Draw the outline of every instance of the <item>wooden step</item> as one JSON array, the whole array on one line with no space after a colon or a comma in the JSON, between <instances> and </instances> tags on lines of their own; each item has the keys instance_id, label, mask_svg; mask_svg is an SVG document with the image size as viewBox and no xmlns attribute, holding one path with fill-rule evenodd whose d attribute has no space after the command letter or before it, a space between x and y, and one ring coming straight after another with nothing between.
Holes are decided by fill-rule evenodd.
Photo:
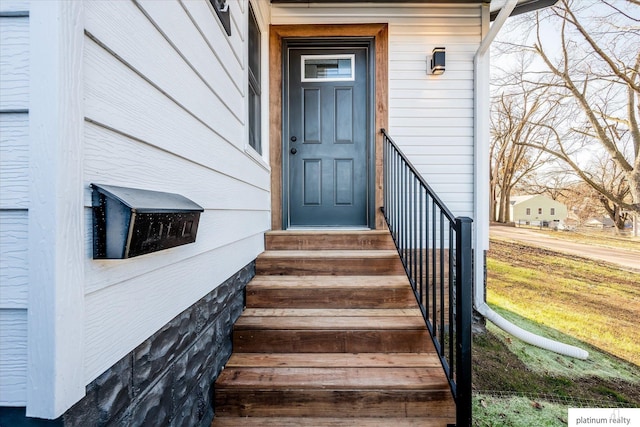
<instances>
[{"instance_id":1,"label":"wooden step","mask_svg":"<svg viewBox=\"0 0 640 427\"><path fill-rule=\"evenodd\" d=\"M256 275L399 275L404 274L404 268L396 251L392 250L328 250L306 251L280 250L276 251L266 251L259 255L256 261Z\"/></svg>"},{"instance_id":2,"label":"wooden step","mask_svg":"<svg viewBox=\"0 0 640 427\"><path fill-rule=\"evenodd\" d=\"M303 309L247 309L234 325L233 338L234 351L240 352L285 353L342 353L385 352L425 352L434 351L429 334L417 309L412 309L413 315L406 310L382 309L330 309L309 310Z\"/></svg>"},{"instance_id":3,"label":"wooden step","mask_svg":"<svg viewBox=\"0 0 640 427\"><path fill-rule=\"evenodd\" d=\"M303 308L318 308L323 307L346 308L403 308L416 306L416 301L406 276L256 276L246 287L246 306L250 308L258 307Z\"/></svg>"},{"instance_id":4,"label":"wooden step","mask_svg":"<svg viewBox=\"0 0 640 427\"><path fill-rule=\"evenodd\" d=\"M455 421L455 404L438 356L389 233L385 231L290 231L268 232L265 241L267 250L256 259L256 276L246 288L247 307L233 328L233 354L215 383L214 407L216 416L212 426L364 426L408 426L443 427Z\"/></svg>"},{"instance_id":5,"label":"wooden step","mask_svg":"<svg viewBox=\"0 0 640 427\"><path fill-rule=\"evenodd\" d=\"M447 389L448 385L441 373L441 368L437 367L430 368L400 367L305 367L301 368L293 367L243 367L241 368L226 368L221 374L218 380L217 389L222 390L231 388L236 389L277 390L303 389L312 390L408 390L436 390Z\"/></svg>"},{"instance_id":6,"label":"wooden step","mask_svg":"<svg viewBox=\"0 0 640 427\"><path fill-rule=\"evenodd\" d=\"M381 389L371 390L341 389L337 390L327 389L292 388L271 390L254 388L238 389L222 389L216 385L215 406L217 416L256 417L359 417L366 415L372 417L425 417L454 418L455 409L449 389L445 388L433 390L405 390Z\"/></svg>"},{"instance_id":7,"label":"wooden step","mask_svg":"<svg viewBox=\"0 0 640 427\"><path fill-rule=\"evenodd\" d=\"M366 230L362 231L334 230L328 231L324 230L318 231L285 230L283 231L271 231L265 234L265 246L266 250L395 250L395 246L391 237L387 230Z\"/></svg>"},{"instance_id":8,"label":"wooden step","mask_svg":"<svg viewBox=\"0 0 640 427\"><path fill-rule=\"evenodd\" d=\"M437 354L433 353L286 353L282 354L266 353L233 353L226 366L228 368L253 367L295 367L299 368L312 367L331 367L335 368L358 367L368 368L397 367L430 368L441 368L441 364Z\"/></svg>"},{"instance_id":9,"label":"wooden step","mask_svg":"<svg viewBox=\"0 0 640 427\"><path fill-rule=\"evenodd\" d=\"M410 308L394 308L390 309L368 308L356 308L352 309L336 308L248 308L243 312L243 316L265 316L282 317L286 316L303 317L393 317L403 318L419 316L420 310L416 307ZM416 319L414 322L420 323Z\"/></svg>"},{"instance_id":10,"label":"wooden step","mask_svg":"<svg viewBox=\"0 0 640 427\"><path fill-rule=\"evenodd\" d=\"M403 359L402 355L379 355L368 359L357 355L348 356L331 355L318 358L318 362L328 362L326 367L304 367L278 366L242 367L228 366L216 381L216 417L234 416L245 417L275 416L280 417L302 416L307 417L356 417L365 414L370 417L453 417L454 407L448 384L438 364L425 363L431 366L398 367ZM353 366L357 361L367 361L375 366ZM394 360L390 366L380 366L380 362ZM252 361L245 356L235 360L239 360ZM414 362L419 358L406 356ZM272 358L270 362L278 362L278 358ZM345 363L348 367L334 367Z\"/></svg>"},{"instance_id":11,"label":"wooden step","mask_svg":"<svg viewBox=\"0 0 640 427\"><path fill-rule=\"evenodd\" d=\"M362 427L445 427L450 423L454 423L455 418L405 418L399 417L393 418L389 417L381 418L364 418L360 417L354 418L316 417L227 417L217 416L213 422L212 427L243 427L247 426L280 427L343 427L347 426Z\"/></svg>"},{"instance_id":12,"label":"wooden step","mask_svg":"<svg viewBox=\"0 0 640 427\"><path fill-rule=\"evenodd\" d=\"M235 322L234 328L239 330L250 329L298 329L313 330L336 329L355 330L370 329L397 330L405 330L409 329L422 330L426 329L424 321L419 315L418 309L313 309L271 309L256 308L252 309L246 309L242 316Z\"/></svg>"}]
</instances>

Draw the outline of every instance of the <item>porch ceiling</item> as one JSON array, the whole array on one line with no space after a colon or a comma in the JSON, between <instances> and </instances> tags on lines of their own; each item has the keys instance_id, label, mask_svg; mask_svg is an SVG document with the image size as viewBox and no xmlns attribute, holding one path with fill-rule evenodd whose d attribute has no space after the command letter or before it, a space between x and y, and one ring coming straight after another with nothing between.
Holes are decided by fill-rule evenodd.
<instances>
[{"instance_id":1,"label":"porch ceiling","mask_svg":"<svg viewBox=\"0 0 640 427\"><path fill-rule=\"evenodd\" d=\"M270 0L271 3L290 4L299 4L322 3L326 4L335 3L401 3L428 4L491 4L491 9L490 20L493 21L504 6L508 0L395 0L391 1L387 0ZM534 11L555 5L558 0L518 0L517 5L511 14L511 16Z\"/></svg>"}]
</instances>

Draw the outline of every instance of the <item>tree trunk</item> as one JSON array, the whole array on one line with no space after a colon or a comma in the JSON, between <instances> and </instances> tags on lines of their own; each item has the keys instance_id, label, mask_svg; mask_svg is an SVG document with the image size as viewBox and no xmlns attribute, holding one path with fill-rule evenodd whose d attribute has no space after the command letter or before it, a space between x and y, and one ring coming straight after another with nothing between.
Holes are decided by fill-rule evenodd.
<instances>
[{"instance_id":1,"label":"tree trunk","mask_svg":"<svg viewBox=\"0 0 640 427\"><path fill-rule=\"evenodd\" d=\"M499 211L498 222L503 223L505 223L505 197L506 197L504 189L503 189L500 194L499 206L498 207Z\"/></svg>"},{"instance_id":2,"label":"tree trunk","mask_svg":"<svg viewBox=\"0 0 640 427\"><path fill-rule=\"evenodd\" d=\"M622 208L616 204L611 202L607 199L605 197L601 197L601 202L603 206L608 213L613 222L616 229L616 234L620 234L624 229L627 215L622 213Z\"/></svg>"},{"instance_id":3,"label":"tree trunk","mask_svg":"<svg viewBox=\"0 0 640 427\"><path fill-rule=\"evenodd\" d=\"M637 215L640 215L640 171L638 171L637 168L632 171L627 173L627 179L629 183L629 187L631 195L632 202L634 209L631 210ZM640 165L640 161L637 161L639 167Z\"/></svg>"},{"instance_id":4,"label":"tree trunk","mask_svg":"<svg viewBox=\"0 0 640 427\"><path fill-rule=\"evenodd\" d=\"M510 196L511 188L509 188L505 196L505 223L508 223L512 221L511 214L510 205L511 207L510 200Z\"/></svg>"},{"instance_id":5,"label":"tree trunk","mask_svg":"<svg viewBox=\"0 0 640 427\"><path fill-rule=\"evenodd\" d=\"M616 230L616 234L620 234L624 231L626 215L621 215L621 209L617 206L615 206L613 218L614 223Z\"/></svg>"},{"instance_id":6,"label":"tree trunk","mask_svg":"<svg viewBox=\"0 0 640 427\"><path fill-rule=\"evenodd\" d=\"M496 197L495 184L493 180L491 180L490 183L490 191L489 210L489 214L490 222L492 222L496 221Z\"/></svg>"}]
</instances>

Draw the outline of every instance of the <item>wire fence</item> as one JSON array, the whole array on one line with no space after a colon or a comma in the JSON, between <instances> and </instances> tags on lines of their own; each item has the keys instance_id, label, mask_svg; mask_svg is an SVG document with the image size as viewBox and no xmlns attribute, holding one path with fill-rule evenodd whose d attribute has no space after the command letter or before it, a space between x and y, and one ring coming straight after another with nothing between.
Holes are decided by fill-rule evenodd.
<instances>
[{"instance_id":1,"label":"wire fence","mask_svg":"<svg viewBox=\"0 0 640 427\"><path fill-rule=\"evenodd\" d=\"M526 398L533 401L537 401L541 400L574 408L636 408L640 407L630 402L620 402L608 400L590 399L556 395L547 393L523 392L504 391L494 390L474 390L474 396L481 394L501 398L508 398L517 397Z\"/></svg>"}]
</instances>

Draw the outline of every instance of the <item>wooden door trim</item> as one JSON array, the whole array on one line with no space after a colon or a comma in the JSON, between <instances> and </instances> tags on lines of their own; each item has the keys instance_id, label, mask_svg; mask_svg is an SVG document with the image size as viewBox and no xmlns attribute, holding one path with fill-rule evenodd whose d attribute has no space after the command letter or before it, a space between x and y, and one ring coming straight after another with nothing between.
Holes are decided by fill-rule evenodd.
<instances>
[{"instance_id":1,"label":"wooden door trim","mask_svg":"<svg viewBox=\"0 0 640 427\"><path fill-rule=\"evenodd\" d=\"M270 127L269 131L270 139L269 148L271 172L271 210L272 214L271 225L273 230L282 230L282 220L283 216L282 207L283 186L282 179L282 90L283 86L282 63L282 38L298 37L302 38L323 37L373 37L375 42L375 132L375 222L373 226L377 229L384 228L384 221L380 208L383 202L382 185L382 135L378 133L381 128L387 128L388 116L388 28L387 24L349 24L345 25L270 25L269 53L270 97L269 107L270 111Z\"/></svg>"}]
</instances>

